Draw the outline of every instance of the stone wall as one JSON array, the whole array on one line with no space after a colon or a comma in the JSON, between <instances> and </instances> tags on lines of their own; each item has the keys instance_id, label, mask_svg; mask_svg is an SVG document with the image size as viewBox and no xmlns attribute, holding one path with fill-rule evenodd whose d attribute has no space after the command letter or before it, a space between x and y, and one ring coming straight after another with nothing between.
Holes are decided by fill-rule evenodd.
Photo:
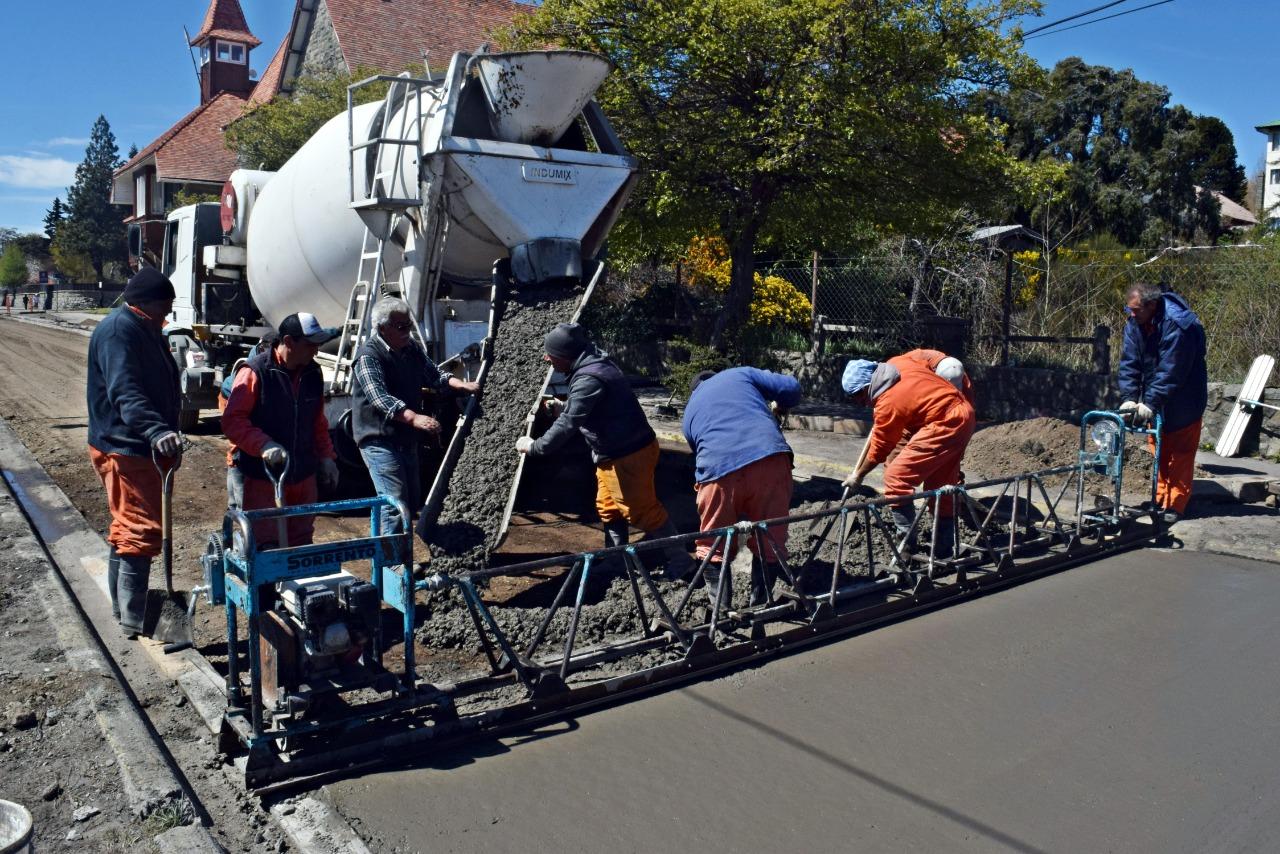
<instances>
[{"instance_id":1,"label":"stone wall","mask_svg":"<svg viewBox=\"0 0 1280 854\"><path fill-rule=\"evenodd\" d=\"M307 43L299 75L312 76L320 76L328 74L346 74L349 70L346 65L330 16L327 4L322 0L316 10L307 39Z\"/></svg>"},{"instance_id":2,"label":"stone wall","mask_svg":"<svg viewBox=\"0 0 1280 854\"><path fill-rule=\"evenodd\" d=\"M1280 411L1260 410L1253 414L1241 442L1240 455L1280 459ZM1208 405L1203 422L1201 444L1211 446L1216 443L1239 395L1241 386L1236 384L1210 383ZM1261 402L1280 407L1280 387L1266 388Z\"/></svg>"},{"instance_id":3,"label":"stone wall","mask_svg":"<svg viewBox=\"0 0 1280 854\"><path fill-rule=\"evenodd\" d=\"M52 305L52 311L73 311L112 306L124 291L122 286L103 287L100 291L95 285L82 288L66 287L59 287L54 290Z\"/></svg>"}]
</instances>

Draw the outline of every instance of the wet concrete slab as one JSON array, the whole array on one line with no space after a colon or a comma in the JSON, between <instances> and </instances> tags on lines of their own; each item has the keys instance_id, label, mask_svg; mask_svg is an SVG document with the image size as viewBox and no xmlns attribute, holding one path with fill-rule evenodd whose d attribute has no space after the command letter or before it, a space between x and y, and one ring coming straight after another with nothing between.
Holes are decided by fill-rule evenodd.
<instances>
[{"instance_id":1,"label":"wet concrete slab","mask_svg":"<svg viewBox=\"0 0 1280 854\"><path fill-rule=\"evenodd\" d=\"M595 851L709 850L1134 851L1275 850L1280 841L1280 815L1272 808L1280 792L1280 722L1272 712L1280 702L1280 659L1273 651L1280 624L1280 572L1266 564L1200 554L1141 551L1088 565L1014 589L722 678L581 717L528 736L438 758L433 766L378 774L331 785L327 794L376 849L472 851L538 850Z\"/></svg>"}]
</instances>

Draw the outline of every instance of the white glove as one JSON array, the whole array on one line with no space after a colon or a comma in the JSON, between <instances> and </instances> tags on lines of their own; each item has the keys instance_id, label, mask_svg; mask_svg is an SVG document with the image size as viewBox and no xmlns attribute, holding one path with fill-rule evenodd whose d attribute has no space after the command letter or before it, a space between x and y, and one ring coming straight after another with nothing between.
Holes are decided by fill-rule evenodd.
<instances>
[{"instance_id":1,"label":"white glove","mask_svg":"<svg viewBox=\"0 0 1280 854\"><path fill-rule=\"evenodd\" d=\"M287 453L283 446L275 442L269 442L263 448L261 456L264 464L273 468L279 468L285 465L288 457Z\"/></svg>"},{"instance_id":2,"label":"white glove","mask_svg":"<svg viewBox=\"0 0 1280 854\"><path fill-rule=\"evenodd\" d=\"M1140 402L1136 404L1135 424L1141 425L1149 423L1153 419L1154 413L1153 409L1144 403Z\"/></svg>"},{"instance_id":3,"label":"white glove","mask_svg":"<svg viewBox=\"0 0 1280 854\"><path fill-rule=\"evenodd\" d=\"M155 438L152 443L154 448L159 454L170 457L180 455L182 448L182 439L178 432L171 431L162 434Z\"/></svg>"},{"instance_id":4,"label":"white glove","mask_svg":"<svg viewBox=\"0 0 1280 854\"><path fill-rule=\"evenodd\" d=\"M332 490L338 485L339 479L339 470L335 460L328 458L322 458L319 462L317 472L318 485L327 490Z\"/></svg>"},{"instance_id":5,"label":"white glove","mask_svg":"<svg viewBox=\"0 0 1280 854\"><path fill-rule=\"evenodd\" d=\"M516 441L515 446L517 451L522 454L527 454L535 442L530 436L521 436Z\"/></svg>"},{"instance_id":6,"label":"white glove","mask_svg":"<svg viewBox=\"0 0 1280 854\"><path fill-rule=\"evenodd\" d=\"M1138 403L1134 401L1124 401L1119 407L1118 411L1122 413L1138 409Z\"/></svg>"},{"instance_id":7,"label":"white glove","mask_svg":"<svg viewBox=\"0 0 1280 854\"><path fill-rule=\"evenodd\" d=\"M854 470L846 477L842 483L843 486L849 489L856 489L862 485L863 477Z\"/></svg>"}]
</instances>

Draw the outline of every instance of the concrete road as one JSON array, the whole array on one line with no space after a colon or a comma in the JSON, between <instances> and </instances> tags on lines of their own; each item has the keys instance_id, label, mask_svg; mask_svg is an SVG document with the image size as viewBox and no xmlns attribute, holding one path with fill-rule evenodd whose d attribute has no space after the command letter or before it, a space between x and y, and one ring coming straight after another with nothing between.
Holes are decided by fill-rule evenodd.
<instances>
[{"instance_id":1,"label":"concrete road","mask_svg":"<svg viewBox=\"0 0 1280 854\"><path fill-rule=\"evenodd\" d=\"M378 850L469 851L857 850L862 851L1264 851L1280 846L1280 765L1280 655L1280 574L1273 565L1199 554L1145 551L1117 557L721 679L589 715L530 737L442 758L435 766L374 775L329 786L330 798Z\"/></svg>"}]
</instances>

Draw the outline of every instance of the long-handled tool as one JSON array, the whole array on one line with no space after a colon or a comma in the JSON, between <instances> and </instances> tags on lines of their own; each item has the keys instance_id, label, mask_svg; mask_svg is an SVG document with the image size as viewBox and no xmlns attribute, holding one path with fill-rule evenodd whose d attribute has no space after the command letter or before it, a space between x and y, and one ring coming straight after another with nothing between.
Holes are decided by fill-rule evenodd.
<instances>
[{"instance_id":1,"label":"long-handled tool","mask_svg":"<svg viewBox=\"0 0 1280 854\"><path fill-rule=\"evenodd\" d=\"M273 485L275 505L279 509L285 507L283 492L284 488L285 476L288 470L290 460L287 452L281 452L285 454L282 462L276 469L264 461L263 467ZM279 548L288 548L287 518L283 516L276 518L278 544Z\"/></svg>"},{"instance_id":2,"label":"long-handled tool","mask_svg":"<svg viewBox=\"0 0 1280 854\"><path fill-rule=\"evenodd\" d=\"M191 624L194 596L188 601L189 594L173 590L172 575L172 499L175 473L182 463L182 450L171 457L161 455L153 449L153 462L162 477L162 490L161 503L163 536L162 543L162 557L165 586L164 592L152 591L148 595L154 598L159 597L158 616L152 638L164 644L166 653L192 646L193 641Z\"/></svg>"}]
</instances>

